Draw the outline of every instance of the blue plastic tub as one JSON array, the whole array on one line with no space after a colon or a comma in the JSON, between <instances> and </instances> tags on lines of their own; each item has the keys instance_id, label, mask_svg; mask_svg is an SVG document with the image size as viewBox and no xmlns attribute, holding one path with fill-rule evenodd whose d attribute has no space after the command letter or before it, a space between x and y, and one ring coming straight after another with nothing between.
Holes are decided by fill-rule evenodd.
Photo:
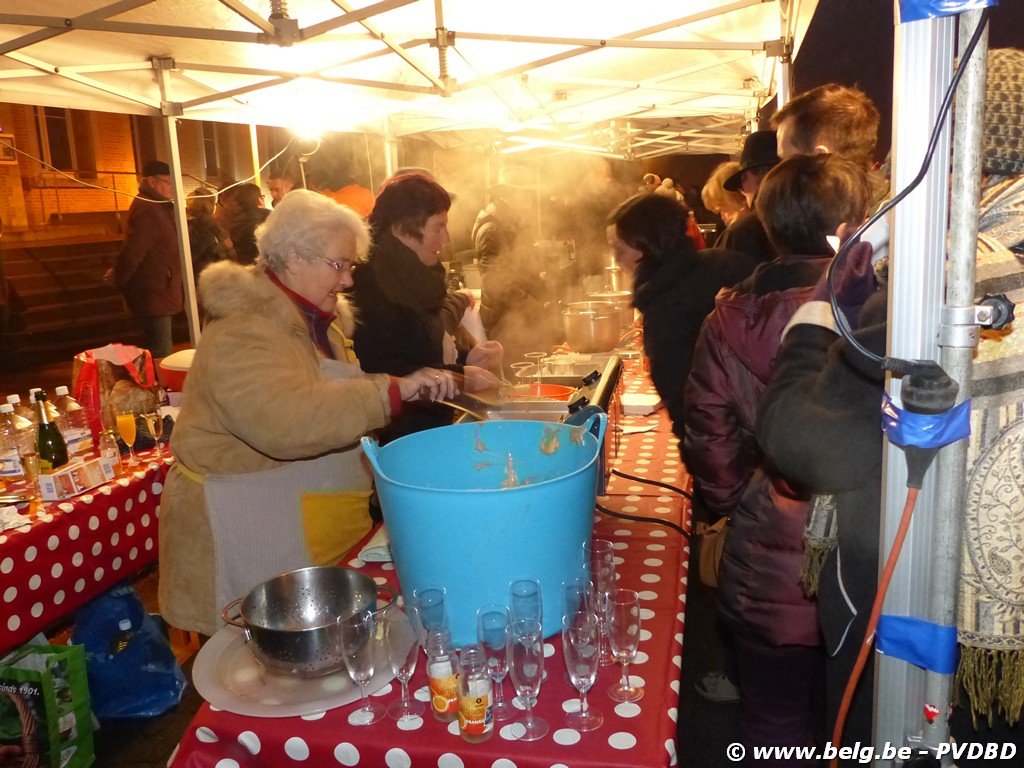
<instances>
[{"instance_id":1,"label":"blue plastic tub","mask_svg":"<svg viewBox=\"0 0 1024 768\"><path fill-rule=\"evenodd\" d=\"M441 585L447 590L446 607L454 641L459 646L476 641L476 610L487 603L508 603L509 582L523 577L540 580L543 595L545 636L561 631L562 582L578 577L583 566L582 545L592 534L596 496L598 457L608 419L604 414L594 415L582 427L531 421L495 421L454 425L411 434L382 447L367 437L361 443L372 465L402 592L408 599L416 589Z\"/></svg>"}]
</instances>

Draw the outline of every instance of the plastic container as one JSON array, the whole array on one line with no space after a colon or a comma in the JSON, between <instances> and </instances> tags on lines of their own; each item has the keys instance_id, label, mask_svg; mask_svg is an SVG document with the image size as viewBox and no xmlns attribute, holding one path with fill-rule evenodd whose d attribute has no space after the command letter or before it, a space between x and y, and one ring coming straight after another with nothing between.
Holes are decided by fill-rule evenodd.
<instances>
[{"instance_id":1,"label":"plastic container","mask_svg":"<svg viewBox=\"0 0 1024 768\"><path fill-rule=\"evenodd\" d=\"M14 425L14 418L13 407L9 404L3 404L0 408L0 482L18 480L23 479L25 475L21 457L18 431Z\"/></svg>"},{"instance_id":2,"label":"plastic container","mask_svg":"<svg viewBox=\"0 0 1024 768\"><path fill-rule=\"evenodd\" d=\"M608 420L604 413L594 415L581 427L534 421L494 421L453 425L411 434L382 447L367 437L361 443L373 467L392 552L403 593L410 596L418 587L445 586L446 604L453 640L460 646L476 641L476 609L489 603L507 604L509 583L518 578L533 578L541 582L544 606L544 627L547 637L561 630L561 583L580 576L583 542L592 535L598 468L597 458Z\"/></svg>"},{"instance_id":3,"label":"plastic container","mask_svg":"<svg viewBox=\"0 0 1024 768\"><path fill-rule=\"evenodd\" d=\"M87 412L69 393L68 386L58 386L55 391L56 398L55 405L60 416L62 433L67 444L69 455L74 456L81 456L93 452L93 442Z\"/></svg>"}]
</instances>

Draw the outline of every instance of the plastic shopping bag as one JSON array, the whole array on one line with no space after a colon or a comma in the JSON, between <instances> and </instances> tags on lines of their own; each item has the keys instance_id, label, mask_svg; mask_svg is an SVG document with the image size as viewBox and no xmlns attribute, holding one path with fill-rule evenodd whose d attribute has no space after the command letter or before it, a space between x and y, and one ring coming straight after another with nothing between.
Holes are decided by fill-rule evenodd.
<instances>
[{"instance_id":1,"label":"plastic shopping bag","mask_svg":"<svg viewBox=\"0 0 1024 768\"><path fill-rule=\"evenodd\" d=\"M153 410L157 404L155 390L157 381L152 356L148 350L129 345L113 343L104 347L84 351L74 357L72 380L75 399L86 409L94 440L98 439L100 431L105 427L113 427L116 422L114 408L132 411L137 414Z\"/></svg>"},{"instance_id":2,"label":"plastic shopping bag","mask_svg":"<svg viewBox=\"0 0 1024 768\"><path fill-rule=\"evenodd\" d=\"M135 590L128 584L111 589L79 610L71 640L84 646L94 713L100 720L159 716L178 704L186 684L185 677L157 620L146 612Z\"/></svg>"},{"instance_id":3,"label":"plastic shopping bag","mask_svg":"<svg viewBox=\"0 0 1024 768\"><path fill-rule=\"evenodd\" d=\"M80 646L25 645L0 661L0 765L21 768L86 768L94 763L93 726L90 714L90 697L86 674L84 649Z\"/></svg>"}]
</instances>

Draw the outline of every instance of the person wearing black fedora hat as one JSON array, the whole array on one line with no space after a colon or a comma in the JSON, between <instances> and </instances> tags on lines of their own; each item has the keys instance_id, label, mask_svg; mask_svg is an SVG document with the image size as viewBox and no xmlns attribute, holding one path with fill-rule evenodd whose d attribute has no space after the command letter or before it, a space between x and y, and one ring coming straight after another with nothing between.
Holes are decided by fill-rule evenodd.
<instances>
[{"instance_id":1,"label":"person wearing black fedora hat","mask_svg":"<svg viewBox=\"0 0 1024 768\"><path fill-rule=\"evenodd\" d=\"M173 208L170 200L173 194L169 164L158 160L150 160L143 165L139 193L130 206L126 221L126 236L111 273L113 281L122 294L126 305L154 358L162 358L172 352L171 317L183 308L181 266Z\"/></svg>"},{"instance_id":2,"label":"person wearing black fedora hat","mask_svg":"<svg viewBox=\"0 0 1024 768\"><path fill-rule=\"evenodd\" d=\"M775 130L760 130L749 134L744 143L739 160L740 168L722 184L725 190L741 192L747 199L748 205L752 207L761 178L780 161L777 152L777 139Z\"/></svg>"},{"instance_id":3,"label":"person wearing black fedora hat","mask_svg":"<svg viewBox=\"0 0 1024 768\"><path fill-rule=\"evenodd\" d=\"M741 193L747 202L749 209L738 216L726 229L716 243L716 247L723 248L747 254L761 261L770 261L776 254L754 209L754 203L761 180L779 161L776 146L776 133L772 130L761 130L748 134L740 155L739 169L725 180L722 185L725 190Z\"/></svg>"}]
</instances>

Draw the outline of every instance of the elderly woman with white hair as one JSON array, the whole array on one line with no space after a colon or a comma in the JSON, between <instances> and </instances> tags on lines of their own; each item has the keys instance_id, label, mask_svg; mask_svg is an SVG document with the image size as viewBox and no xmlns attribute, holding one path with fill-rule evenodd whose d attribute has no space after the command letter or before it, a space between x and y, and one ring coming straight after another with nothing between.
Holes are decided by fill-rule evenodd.
<instances>
[{"instance_id":1,"label":"elderly woman with white hair","mask_svg":"<svg viewBox=\"0 0 1024 768\"><path fill-rule=\"evenodd\" d=\"M298 189L283 199L257 233L259 261L249 268L225 261L212 265L201 274L198 288L207 321L184 387L181 412L170 443L174 458L162 499L160 522L160 609L169 625L210 635L221 626L221 608L275 573L309 565L337 562L371 527L367 506L371 484L357 442L362 435L389 423L407 401L451 397L457 388L449 372L422 368L403 377L363 374L347 352L338 319L352 321L340 293L351 284L351 268L370 244L366 227L356 214L326 197Z\"/></svg>"}]
</instances>

